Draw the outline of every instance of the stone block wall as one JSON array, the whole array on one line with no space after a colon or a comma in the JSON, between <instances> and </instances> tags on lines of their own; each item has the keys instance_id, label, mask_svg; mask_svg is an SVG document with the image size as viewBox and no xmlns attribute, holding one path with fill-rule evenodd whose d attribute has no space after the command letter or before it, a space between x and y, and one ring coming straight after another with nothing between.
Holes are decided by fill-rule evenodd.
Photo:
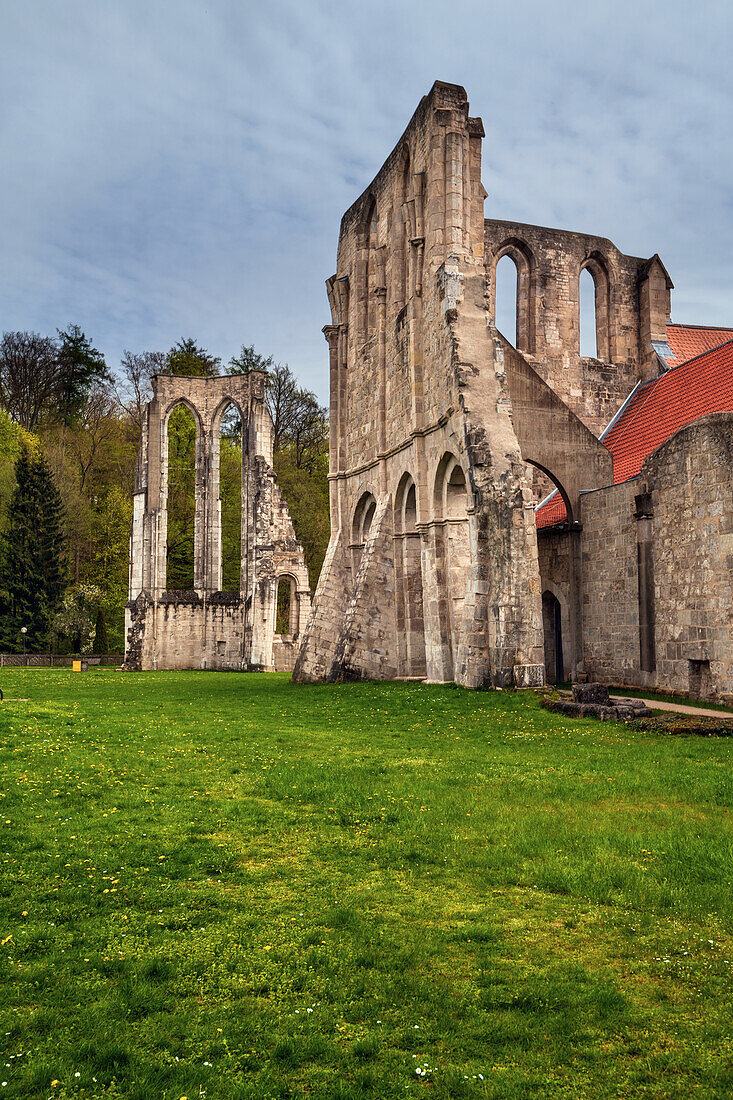
<instances>
[{"instance_id":1,"label":"stone block wall","mask_svg":"<svg viewBox=\"0 0 733 1100\"><path fill-rule=\"evenodd\" d=\"M644 686L654 690L687 693L696 697L733 697L733 413L708 415L679 431L647 458L637 479L582 496L582 567L581 571L583 670L592 679L610 683ZM540 539L540 567L548 577L564 572L559 533L546 532ZM645 616L651 636L645 650Z\"/></svg>"},{"instance_id":2,"label":"stone block wall","mask_svg":"<svg viewBox=\"0 0 733 1100\"><path fill-rule=\"evenodd\" d=\"M646 460L641 473L651 492L652 507L655 616L656 681L659 688L701 695L733 695L733 414L717 414L695 422L675 434Z\"/></svg>"},{"instance_id":3,"label":"stone block wall","mask_svg":"<svg viewBox=\"0 0 733 1100\"><path fill-rule=\"evenodd\" d=\"M639 612L635 499L639 491L638 482L632 481L583 495L581 499L582 543L580 588L582 615L582 659L584 670L592 678L604 683L640 683Z\"/></svg>"}]
</instances>

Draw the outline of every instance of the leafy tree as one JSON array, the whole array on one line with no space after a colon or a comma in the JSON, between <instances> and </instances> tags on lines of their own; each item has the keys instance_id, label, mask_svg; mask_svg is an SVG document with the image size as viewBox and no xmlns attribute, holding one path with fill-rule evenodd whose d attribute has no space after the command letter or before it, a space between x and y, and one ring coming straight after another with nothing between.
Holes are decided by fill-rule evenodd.
<instances>
[{"instance_id":1,"label":"leafy tree","mask_svg":"<svg viewBox=\"0 0 733 1100\"><path fill-rule=\"evenodd\" d=\"M146 352L135 354L125 350L121 360L122 380L117 384L116 394L118 405L130 420L139 433L141 429L146 406L152 396L152 378L166 369L166 355L160 352Z\"/></svg>"},{"instance_id":2,"label":"leafy tree","mask_svg":"<svg viewBox=\"0 0 733 1100\"><path fill-rule=\"evenodd\" d=\"M124 608L128 595L129 540L132 515L132 495L123 485L107 483L103 498L99 499L93 514L91 534L91 543L93 547L93 559L83 571L84 577L97 586L102 593L100 606L104 614L108 635L109 652L120 652L124 647Z\"/></svg>"},{"instance_id":3,"label":"leafy tree","mask_svg":"<svg viewBox=\"0 0 733 1100\"><path fill-rule=\"evenodd\" d=\"M184 339L179 341L170 349L165 358L165 369L173 375L207 377L218 375L221 364L220 358L210 355L206 349L199 347L193 339Z\"/></svg>"},{"instance_id":4,"label":"leafy tree","mask_svg":"<svg viewBox=\"0 0 733 1100\"><path fill-rule=\"evenodd\" d=\"M58 345L53 339L30 332L4 332L0 344L0 402L15 422L30 432L35 431L52 406L58 387Z\"/></svg>"},{"instance_id":5,"label":"leafy tree","mask_svg":"<svg viewBox=\"0 0 733 1100\"><path fill-rule=\"evenodd\" d=\"M0 567L0 597L2 601L2 643L10 649L20 649L20 627L27 627L26 643L32 651L45 643L54 614L61 600L64 586L62 555L63 549L61 498L43 458L31 458L24 448L16 465L16 486L8 510L8 527L3 539L2 563Z\"/></svg>"},{"instance_id":6,"label":"leafy tree","mask_svg":"<svg viewBox=\"0 0 733 1100\"><path fill-rule=\"evenodd\" d=\"M97 608L93 645L93 652L96 654L107 654L109 650L109 646L104 611L101 605Z\"/></svg>"},{"instance_id":7,"label":"leafy tree","mask_svg":"<svg viewBox=\"0 0 733 1100\"><path fill-rule=\"evenodd\" d=\"M221 510L222 566L222 590L227 591L239 591L241 580L241 536L242 514L241 480L242 460L241 436L231 435L227 437L222 433L220 444L220 488Z\"/></svg>"},{"instance_id":8,"label":"leafy tree","mask_svg":"<svg viewBox=\"0 0 733 1100\"><path fill-rule=\"evenodd\" d=\"M311 585L314 590L321 570L330 535L328 464L328 448L325 444L319 453L314 453L307 467L298 467L296 463L296 453L293 445L284 445L274 457L274 469L282 496L286 500L296 534L302 544Z\"/></svg>"},{"instance_id":9,"label":"leafy tree","mask_svg":"<svg viewBox=\"0 0 733 1100\"><path fill-rule=\"evenodd\" d=\"M65 330L57 330L59 341L57 357L56 406L56 416L60 422L67 425L73 423L82 411L93 385L112 381L103 356L92 344L78 325L72 324Z\"/></svg>"},{"instance_id":10,"label":"leafy tree","mask_svg":"<svg viewBox=\"0 0 733 1100\"><path fill-rule=\"evenodd\" d=\"M231 358L227 373L234 375L246 375L254 371L259 371L268 375L273 368L274 364L273 356L264 356L256 352L253 345L248 346L242 345L239 355Z\"/></svg>"},{"instance_id":11,"label":"leafy tree","mask_svg":"<svg viewBox=\"0 0 733 1100\"><path fill-rule=\"evenodd\" d=\"M68 590L64 596L62 604L54 619L53 625L57 633L66 636L70 641L73 653L87 653L91 651L92 632L95 619L95 609L98 605L101 595L99 588L91 584L78 584Z\"/></svg>"}]
</instances>

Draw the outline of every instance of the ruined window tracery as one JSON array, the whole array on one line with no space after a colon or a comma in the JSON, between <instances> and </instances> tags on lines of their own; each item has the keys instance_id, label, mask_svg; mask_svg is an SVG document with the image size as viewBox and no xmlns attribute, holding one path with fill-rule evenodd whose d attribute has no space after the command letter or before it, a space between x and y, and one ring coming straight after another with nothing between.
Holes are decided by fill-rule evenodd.
<instances>
[{"instance_id":1,"label":"ruined window tracery","mask_svg":"<svg viewBox=\"0 0 733 1100\"><path fill-rule=\"evenodd\" d=\"M590 270L586 267L580 272L579 287L579 306L580 324L579 349L581 356L592 358L598 358L597 352L596 285Z\"/></svg>"}]
</instances>

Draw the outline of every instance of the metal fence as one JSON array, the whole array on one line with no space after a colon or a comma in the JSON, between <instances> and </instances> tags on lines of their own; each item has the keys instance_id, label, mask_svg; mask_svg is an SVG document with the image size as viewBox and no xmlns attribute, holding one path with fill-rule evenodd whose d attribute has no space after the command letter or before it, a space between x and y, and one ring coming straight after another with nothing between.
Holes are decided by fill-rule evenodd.
<instances>
[{"instance_id":1,"label":"metal fence","mask_svg":"<svg viewBox=\"0 0 733 1100\"><path fill-rule=\"evenodd\" d=\"M5 667L72 667L73 662L81 660L89 667L94 666L120 666L123 662L124 656L120 654L92 655L66 655L62 656L50 654L0 654L0 668Z\"/></svg>"}]
</instances>

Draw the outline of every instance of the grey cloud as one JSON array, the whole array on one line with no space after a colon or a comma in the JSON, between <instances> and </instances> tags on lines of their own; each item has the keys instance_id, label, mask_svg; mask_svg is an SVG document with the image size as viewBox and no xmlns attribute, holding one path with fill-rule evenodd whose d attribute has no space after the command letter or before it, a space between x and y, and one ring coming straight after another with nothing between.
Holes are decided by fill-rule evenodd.
<instances>
[{"instance_id":1,"label":"grey cloud","mask_svg":"<svg viewBox=\"0 0 733 1100\"><path fill-rule=\"evenodd\" d=\"M78 319L115 366L122 349L166 348L181 335L192 335L226 359L245 341L286 361L325 398L327 356L320 329L329 318L322 281L333 272L340 216L371 179L435 78L462 82L485 125L484 176L487 214L609 235L624 251L647 255L659 250L675 281L674 313L678 320L733 324L730 114L733 82L727 57L733 21L728 4L630 3L441 2L364 4L278 0L268 3L117 0L115 4L8 1L4 6L0 66L0 203L3 213L0 327L48 330Z\"/></svg>"}]
</instances>

